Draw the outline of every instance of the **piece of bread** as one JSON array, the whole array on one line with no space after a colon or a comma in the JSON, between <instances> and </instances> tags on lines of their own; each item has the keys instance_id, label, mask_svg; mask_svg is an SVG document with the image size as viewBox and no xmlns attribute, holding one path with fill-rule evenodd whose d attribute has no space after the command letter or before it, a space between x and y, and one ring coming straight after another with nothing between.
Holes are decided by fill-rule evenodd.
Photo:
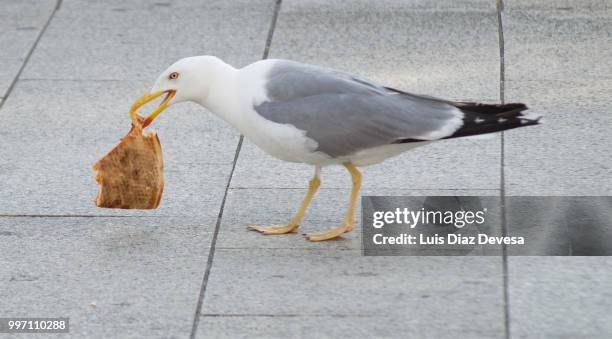
<instances>
[{"instance_id":1,"label":"piece of bread","mask_svg":"<svg viewBox=\"0 0 612 339\"><path fill-rule=\"evenodd\" d=\"M96 174L95 178L100 187L95 203L97 207L132 209L153 209L158 207L161 199L164 184L163 177L163 160L160 142L155 132L144 134L139 120L135 119L131 130L115 147L93 165L93 169Z\"/></svg>"}]
</instances>

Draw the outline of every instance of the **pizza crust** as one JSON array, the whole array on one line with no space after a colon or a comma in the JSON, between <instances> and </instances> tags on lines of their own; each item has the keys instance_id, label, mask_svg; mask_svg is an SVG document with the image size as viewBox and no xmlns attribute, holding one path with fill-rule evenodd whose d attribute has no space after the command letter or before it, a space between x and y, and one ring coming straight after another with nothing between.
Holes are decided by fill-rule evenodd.
<instances>
[{"instance_id":1,"label":"pizza crust","mask_svg":"<svg viewBox=\"0 0 612 339\"><path fill-rule=\"evenodd\" d=\"M143 133L140 119L134 119L132 129L123 137L119 143L103 157L93 164L96 182L101 186L95 201L97 207L131 209L154 209L158 207L161 200L164 185L163 176L163 158L160 143L156 132Z\"/></svg>"}]
</instances>

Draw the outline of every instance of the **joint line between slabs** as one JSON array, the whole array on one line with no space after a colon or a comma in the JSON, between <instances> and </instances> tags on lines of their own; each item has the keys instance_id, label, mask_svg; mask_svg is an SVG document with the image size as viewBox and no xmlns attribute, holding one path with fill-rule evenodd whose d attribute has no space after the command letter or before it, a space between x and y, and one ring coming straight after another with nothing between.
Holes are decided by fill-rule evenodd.
<instances>
[{"instance_id":1,"label":"joint line between slabs","mask_svg":"<svg viewBox=\"0 0 612 339\"><path fill-rule=\"evenodd\" d=\"M41 39L51 22L59 8L61 4L61 0L58 0L55 7L49 16L31 47L26 56L22 64L17 73L10 84L5 94L0 101L0 110L11 94L17 83L22 73L29 61L33 53Z\"/></svg>"},{"instance_id":2,"label":"joint line between slabs","mask_svg":"<svg viewBox=\"0 0 612 339\"><path fill-rule=\"evenodd\" d=\"M501 104L505 104L505 44L503 28L503 18L502 13L504 9L504 4L503 0L496 0L497 4L496 8L498 23L498 37L500 64L499 83L499 94ZM510 339L510 315L508 273L508 250L506 245L502 244L502 272L504 316L504 335L506 339ZM508 233L506 215L506 202L505 179L505 136L502 130L500 138L500 200L502 235L507 237Z\"/></svg>"},{"instance_id":3,"label":"joint line between slabs","mask_svg":"<svg viewBox=\"0 0 612 339\"><path fill-rule=\"evenodd\" d=\"M196 335L200 319L207 286L214 259L215 250L225 205L233 176L244 139L244 135L241 135L236 149L233 163L228 180L227 181L223 198L221 203L220 210L215 227L211 243L205 271L201 286L191 331L190 338L194 339ZM281 6L282 0L276 0L273 11L270 25L265 44L262 59L268 59L270 48L272 42L273 36Z\"/></svg>"}]
</instances>

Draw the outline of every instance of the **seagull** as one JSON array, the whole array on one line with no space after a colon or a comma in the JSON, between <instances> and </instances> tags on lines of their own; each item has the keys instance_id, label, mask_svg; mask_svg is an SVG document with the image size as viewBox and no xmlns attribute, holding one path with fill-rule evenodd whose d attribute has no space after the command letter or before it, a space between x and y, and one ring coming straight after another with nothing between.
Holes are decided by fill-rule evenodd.
<instances>
[{"instance_id":1,"label":"seagull","mask_svg":"<svg viewBox=\"0 0 612 339\"><path fill-rule=\"evenodd\" d=\"M358 167L376 164L407 151L436 141L485 134L538 124L539 118L530 118L522 113L528 108L523 103L489 104L470 102L457 102L419 95L384 86L346 72L288 60L264 59L238 69L213 56L195 56L179 60L166 69L156 80L151 91L135 101L130 112L135 112L145 104L164 95L162 102L142 121L146 128L160 112L177 103L189 101L199 104L234 127L244 136L268 154L284 161L314 165L314 174L309 183L307 192L295 215L286 225L250 226L249 229L265 234L283 234L296 232L310 203L319 187L322 167L342 164L351 175L352 185L347 211L340 226L325 232L304 234L309 241L322 241L338 237L352 230L355 223L355 209L362 178Z\"/></svg>"}]
</instances>

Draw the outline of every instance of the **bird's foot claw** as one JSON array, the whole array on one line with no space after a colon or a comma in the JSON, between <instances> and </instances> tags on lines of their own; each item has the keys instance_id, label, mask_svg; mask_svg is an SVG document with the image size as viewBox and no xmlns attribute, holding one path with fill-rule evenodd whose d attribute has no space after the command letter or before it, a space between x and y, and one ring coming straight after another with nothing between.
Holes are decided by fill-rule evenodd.
<instances>
[{"instance_id":1,"label":"bird's foot claw","mask_svg":"<svg viewBox=\"0 0 612 339\"><path fill-rule=\"evenodd\" d=\"M338 237L347 232L351 231L353 228L353 223L345 223L337 228L324 232L318 233L304 234L307 240L315 242L329 240Z\"/></svg>"},{"instance_id":2,"label":"bird's foot claw","mask_svg":"<svg viewBox=\"0 0 612 339\"><path fill-rule=\"evenodd\" d=\"M255 225L247 227L249 228L247 229L259 232L265 235L276 234L282 234L293 233L297 232L299 225L287 224L289 225L283 225L261 226Z\"/></svg>"}]
</instances>

